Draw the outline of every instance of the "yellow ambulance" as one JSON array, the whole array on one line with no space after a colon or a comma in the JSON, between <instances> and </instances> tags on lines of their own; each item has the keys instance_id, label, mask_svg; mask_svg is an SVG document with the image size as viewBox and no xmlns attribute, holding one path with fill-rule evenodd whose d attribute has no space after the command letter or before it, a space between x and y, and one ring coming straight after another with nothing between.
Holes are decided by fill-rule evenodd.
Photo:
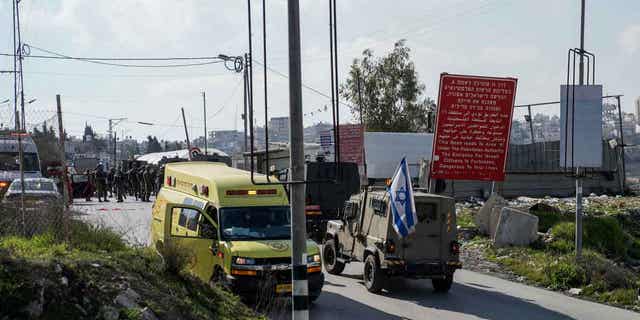
<instances>
[{"instance_id":1,"label":"yellow ambulance","mask_svg":"<svg viewBox=\"0 0 640 320\"><path fill-rule=\"evenodd\" d=\"M168 163L165 168L163 184L153 205L152 214L151 241L161 253L166 245L172 245L180 250L188 250L190 259L188 270L205 282L218 283L249 299L267 294L287 294L291 292L291 215L287 195L282 185L256 185L251 182L250 172L229 167L222 163L196 162ZM320 252L316 242L307 240L307 272L309 287L309 298L312 302L320 295L324 280L321 269ZM255 175L256 182L266 182L266 176Z\"/></svg>"}]
</instances>

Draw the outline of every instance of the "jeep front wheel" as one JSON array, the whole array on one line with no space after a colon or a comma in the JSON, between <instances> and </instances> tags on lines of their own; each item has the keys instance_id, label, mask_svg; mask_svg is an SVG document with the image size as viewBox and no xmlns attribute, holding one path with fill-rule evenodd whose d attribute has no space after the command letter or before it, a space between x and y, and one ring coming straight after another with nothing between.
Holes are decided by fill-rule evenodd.
<instances>
[{"instance_id":1,"label":"jeep front wheel","mask_svg":"<svg viewBox=\"0 0 640 320\"><path fill-rule=\"evenodd\" d=\"M345 263L338 260L336 245L334 240L330 239L325 242L323 249L323 261L325 268L330 274L339 275L343 271L345 267Z\"/></svg>"},{"instance_id":2,"label":"jeep front wheel","mask_svg":"<svg viewBox=\"0 0 640 320\"><path fill-rule=\"evenodd\" d=\"M366 259L364 266L363 279L366 287L368 291L374 293L378 293L382 290L384 283L386 277L383 271L380 267L378 260L373 254L369 254Z\"/></svg>"}]
</instances>

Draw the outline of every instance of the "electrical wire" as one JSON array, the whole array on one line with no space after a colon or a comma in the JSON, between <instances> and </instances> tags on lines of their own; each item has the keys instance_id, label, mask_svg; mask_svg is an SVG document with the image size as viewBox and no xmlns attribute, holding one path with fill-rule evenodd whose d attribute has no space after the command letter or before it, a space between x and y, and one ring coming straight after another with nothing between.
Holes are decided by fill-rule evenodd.
<instances>
[{"instance_id":1,"label":"electrical wire","mask_svg":"<svg viewBox=\"0 0 640 320\"><path fill-rule=\"evenodd\" d=\"M331 96L321 91L303 83L302 86L304 88L319 95L328 99L331 100ZM284 78L288 79L290 77L286 74L281 72L270 67L267 67L267 70L276 74ZM353 108L354 107L350 105L343 102L340 102L341 105L351 108ZM256 60L252 60L257 64L261 65L263 64Z\"/></svg>"},{"instance_id":2,"label":"electrical wire","mask_svg":"<svg viewBox=\"0 0 640 320\"><path fill-rule=\"evenodd\" d=\"M88 57L75 57L30 45L25 45L25 50L28 51L32 48L52 55L35 55L27 54L22 56L29 58L51 59L66 60L72 60L103 65L122 67L147 68L161 68L184 67L199 66L223 63L229 69L234 69L226 65L228 59L222 59L219 57L179 57L157 58L142 58L138 57L132 58L110 58ZM149 65L133 64L115 63L106 61L183 61L186 60L214 60L212 61L198 62L192 63L170 64L163 65L155 64ZM15 54L0 53L3 56L15 56Z\"/></svg>"}]
</instances>

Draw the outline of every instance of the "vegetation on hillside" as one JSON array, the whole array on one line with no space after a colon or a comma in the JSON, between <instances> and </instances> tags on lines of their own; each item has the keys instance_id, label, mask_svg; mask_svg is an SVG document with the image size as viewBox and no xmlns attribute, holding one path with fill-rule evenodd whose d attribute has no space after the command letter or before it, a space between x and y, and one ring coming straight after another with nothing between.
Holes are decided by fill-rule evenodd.
<instances>
[{"instance_id":1,"label":"vegetation on hillside","mask_svg":"<svg viewBox=\"0 0 640 320\"><path fill-rule=\"evenodd\" d=\"M484 237L477 237L463 246L463 250L480 251L488 261L496 263L507 271L519 276L520 280L554 290L565 291L596 301L629 308L640 311L640 210L640 198L607 198L589 197L587 201L586 216L583 221L583 255L581 259L576 260L574 250L574 239L575 233L574 214L566 203L554 206L561 209L535 211L531 212L539 217L539 231L545 234L538 241L527 247L517 247L497 248L493 247L490 240ZM467 226L473 227L472 216L475 210L465 209L459 211L459 221L466 221Z\"/></svg>"},{"instance_id":2,"label":"vegetation on hillside","mask_svg":"<svg viewBox=\"0 0 640 320\"><path fill-rule=\"evenodd\" d=\"M250 319L259 318L235 296L217 287L212 287L183 273L173 273L167 269L176 269L176 265L168 266L156 252L148 248L132 248L127 246L118 235L108 230L93 227L74 220L68 241L63 241L54 233L45 233L28 238L17 236L0 236L0 319L149 319L150 315L162 319Z\"/></svg>"}]
</instances>

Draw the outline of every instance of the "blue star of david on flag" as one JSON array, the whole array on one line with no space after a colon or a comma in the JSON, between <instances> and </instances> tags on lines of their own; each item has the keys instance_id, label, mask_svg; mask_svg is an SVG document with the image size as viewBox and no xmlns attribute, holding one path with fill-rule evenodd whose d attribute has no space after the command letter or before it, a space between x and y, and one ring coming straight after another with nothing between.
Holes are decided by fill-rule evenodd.
<instances>
[{"instance_id":1,"label":"blue star of david on flag","mask_svg":"<svg viewBox=\"0 0 640 320\"><path fill-rule=\"evenodd\" d=\"M394 229L402 239L412 233L415 232L415 227L417 220L417 215L411 182L411 178L405 156L403 157L392 179L391 185L388 190L389 195L392 200L390 204L393 217L393 225Z\"/></svg>"}]
</instances>

